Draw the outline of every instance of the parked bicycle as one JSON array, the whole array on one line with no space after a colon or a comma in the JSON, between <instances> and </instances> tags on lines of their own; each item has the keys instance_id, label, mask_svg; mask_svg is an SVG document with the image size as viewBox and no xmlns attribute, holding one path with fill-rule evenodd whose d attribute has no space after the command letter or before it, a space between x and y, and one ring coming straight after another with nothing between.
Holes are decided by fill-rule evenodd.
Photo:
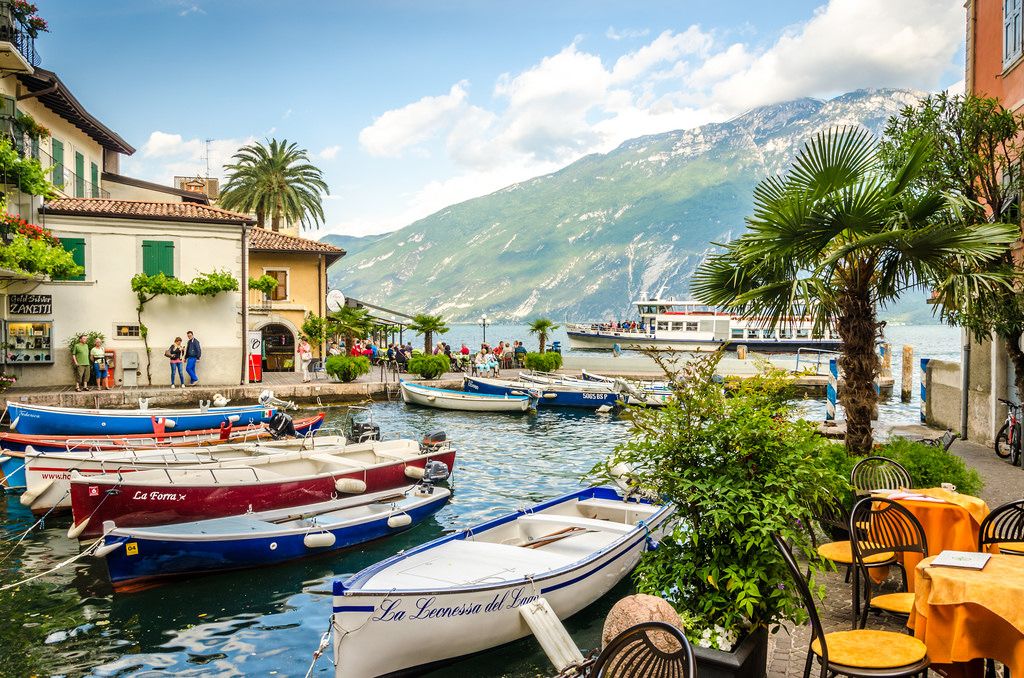
<instances>
[{"instance_id":1,"label":"parked bicycle","mask_svg":"<svg viewBox=\"0 0 1024 678\"><path fill-rule=\"evenodd\" d=\"M1012 465L1020 465L1021 461L1021 405L1003 399L998 400L1007 406L1008 410L1007 418L997 434L995 440L994 448L997 456L1003 459L1010 458Z\"/></svg>"}]
</instances>

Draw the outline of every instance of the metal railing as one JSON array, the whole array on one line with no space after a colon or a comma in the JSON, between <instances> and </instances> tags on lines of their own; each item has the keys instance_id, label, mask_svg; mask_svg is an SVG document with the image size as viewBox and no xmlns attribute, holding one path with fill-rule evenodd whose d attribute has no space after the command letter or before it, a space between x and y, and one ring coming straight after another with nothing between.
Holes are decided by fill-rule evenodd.
<instances>
[{"instance_id":1,"label":"metal railing","mask_svg":"<svg viewBox=\"0 0 1024 678\"><path fill-rule=\"evenodd\" d=\"M88 180L84 176L80 177L63 162L58 165L52 155L42 148L41 144L25 132L16 118L8 114L0 114L0 136L9 139L22 157L31 157L38 160L51 181L60 193L67 197L110 198L110 193Z\"/></svg>"},{"instance_id":2,"label":"metal railing","mask_svg":"<svg viewBox=\"0 0 1024 678\"><path fill-rule=\"evenodd\" d=\"M6 41L12 43L25 60L33 67L38 66L40 62L39 56L34 46L35 37L29 27L16 17L12 10L12 3L4 0L0 5L0 41Z\"/></svg>"},{"instance_id":3,"label":"metal railing","mask_svg":"<svg viewBox=\"0 0 1024 678\"><path fill-rule=\"evenodd\" d=\"M796 363L794 371L799 372L801 363L805 353L814 354L814 368L816 373L820 372L823 359L827 367L829 360L842 354L835 350L800 347L797 351ZM806 363L810 364L811 360L805 359Z\"/></svg>"}]
</instances>

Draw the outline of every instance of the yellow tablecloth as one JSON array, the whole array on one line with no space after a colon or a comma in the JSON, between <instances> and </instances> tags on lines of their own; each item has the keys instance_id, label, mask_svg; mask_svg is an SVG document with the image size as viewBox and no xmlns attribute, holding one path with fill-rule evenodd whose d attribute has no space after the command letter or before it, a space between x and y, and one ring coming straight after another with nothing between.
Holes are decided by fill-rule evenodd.
<instances>
[{"instance_id":1,"label":"yellow tablecloth","mask_svg":"<svg viewBox=\"0 0 1024 678\"><path fill-rule=\"evenodd\" d=\"M994 554L984 569L980 571L947 567L928 567L934 557L923 560L915 570L916 591L915 602L908 624L914 631L915 636L926 644L930 659L936 663L966 662L973 659L992 658L1007 664L1013 676L1024 676L1024 557Z\"/></svg>"}]
</instances>

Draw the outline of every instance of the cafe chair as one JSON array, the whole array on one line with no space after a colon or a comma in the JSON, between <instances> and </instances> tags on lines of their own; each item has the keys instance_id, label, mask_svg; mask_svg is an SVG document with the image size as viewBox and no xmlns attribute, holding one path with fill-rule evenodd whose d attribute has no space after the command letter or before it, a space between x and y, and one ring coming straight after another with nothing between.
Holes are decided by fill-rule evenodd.
<instances>
[{"instance_id":1,"label":"cafe chair","mask_svg":"<svg viewBox=\"0 0 1024 678\"><path fill-rule=\"evenodd\" d=\"M586 675L591 678L696 678L696 663L692 648L686 637L676 627L663 622L651 621L632 626L613 638L599 655Z\"/></svg>"},{"instance_id":2,"label":"cafe chair","mask_svg":"<svg viewBox=\"0 0 1024 678\"><path fill-rule=\"evenodd\" d=\"M821 623L814 600L806 580L801 573L788 544L776 533L771 537L784 560L806 608L811 626L811 641L807 654L803 676L809 678L816 662L820 668L819 677L826 678L836 674L859 678L898 678L920 674L925 677L929 663L925 643L913 637L899 632L859 629L826 633Z\"/></svg>"},{"instance_id":3,"label":"cafe chair","mask_svg":"<svg viewBox=\"0 0 1024 678\"><path fill-rule=\"evenodd\" d=\"M912 482L909 472L897 462L889 458L878 456L872 456L859 461L853 468L851 474L851 484L859 495L866 495L879 490L898 490L902 488L912 488Z\"/></svg>"},{"instance_id":4,"label":"cafe chair","mask_svg":"<svg viewBox=\"0 0 1024 678\"><path fill-rule=\"evenodd\" d=\"M1002 505L991 511L981 523L978 536L979 551L986 552L993 545L997 546L1001 554L1024 556L1024 500L1017 500Z\"/></svg>"},{"instance_id":5,"label":"cafe chair","mask_svg":"<svg viewBox=\"0 0 1024 678\"><path fill-rule=\"evenodd\" d=\"M835 540L818 545L812 528L811 533L812 543L820 557L846 569L845 581L849 583L854 561L852 542L849 538L850 522L849 513L839 499L829 496L829 498L816 513L815 519L824 533ZM895 562L895 554L883 553L867 558L867 567L887 566Z\"/></svg>"},{"instance_id":6,"label":"cafe chair","mask_svg":"<svg viewBox=\"0 0 1024 678\"><path fill-rule=\"evenodd\" d=\"M892 563L902 571L903 583L899 592L874 595L872 580L868 571L871 562L880 555L891 558L894 554L919 553L923 558L928 556L927 540L922 526L912 513L895 501L878 497L866 497L856 503L850 515L851 526L855 524L866 524L870 527L865 531L850 532L855 562L854 585L854 604L855 616L859 611L859 619L855 618L855 628L864 629L869 609L909 617L914 604L914 594L909 591L907 570L898 558ZM860 588L858 584L862 577L864 582L864 606L860 607Z\"/></svg>"}]
</instances>

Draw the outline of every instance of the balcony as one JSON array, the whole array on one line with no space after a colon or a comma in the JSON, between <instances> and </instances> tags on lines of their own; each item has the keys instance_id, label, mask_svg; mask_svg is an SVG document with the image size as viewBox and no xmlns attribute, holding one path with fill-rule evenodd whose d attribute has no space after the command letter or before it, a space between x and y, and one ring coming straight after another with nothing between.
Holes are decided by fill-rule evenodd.
<instances>
[{"instance_id":1,"label":"balcony","mask_svg":"<svg viewBox=\"0 0 1024 678\"><path fill-rule=\"evenodd\" d=\"M39 65L40 60L34 45L36 32L15 14L12 9L12 3L6 0L0 0L0 70L17 73L32 73L35 66Z\"/></svg>"},{"instance_id":2,"label":"balcony","mask_svg":"<svg viewBox=\"0 0 1024 678\"><path fill-rule=\"evenodd\" d=\"M21 157L29 156L38 160L56 188L65 197L110 198L109 192L88 180L85 176L80 176L64 163L58 164L52 156L42 148L39 139L34 139L25 132L15 115L8 111L2 111L0 115L0 137L10 140ZM4 177L0 177L0 183L4 183Z\"/></svg>"}]
</instances>

